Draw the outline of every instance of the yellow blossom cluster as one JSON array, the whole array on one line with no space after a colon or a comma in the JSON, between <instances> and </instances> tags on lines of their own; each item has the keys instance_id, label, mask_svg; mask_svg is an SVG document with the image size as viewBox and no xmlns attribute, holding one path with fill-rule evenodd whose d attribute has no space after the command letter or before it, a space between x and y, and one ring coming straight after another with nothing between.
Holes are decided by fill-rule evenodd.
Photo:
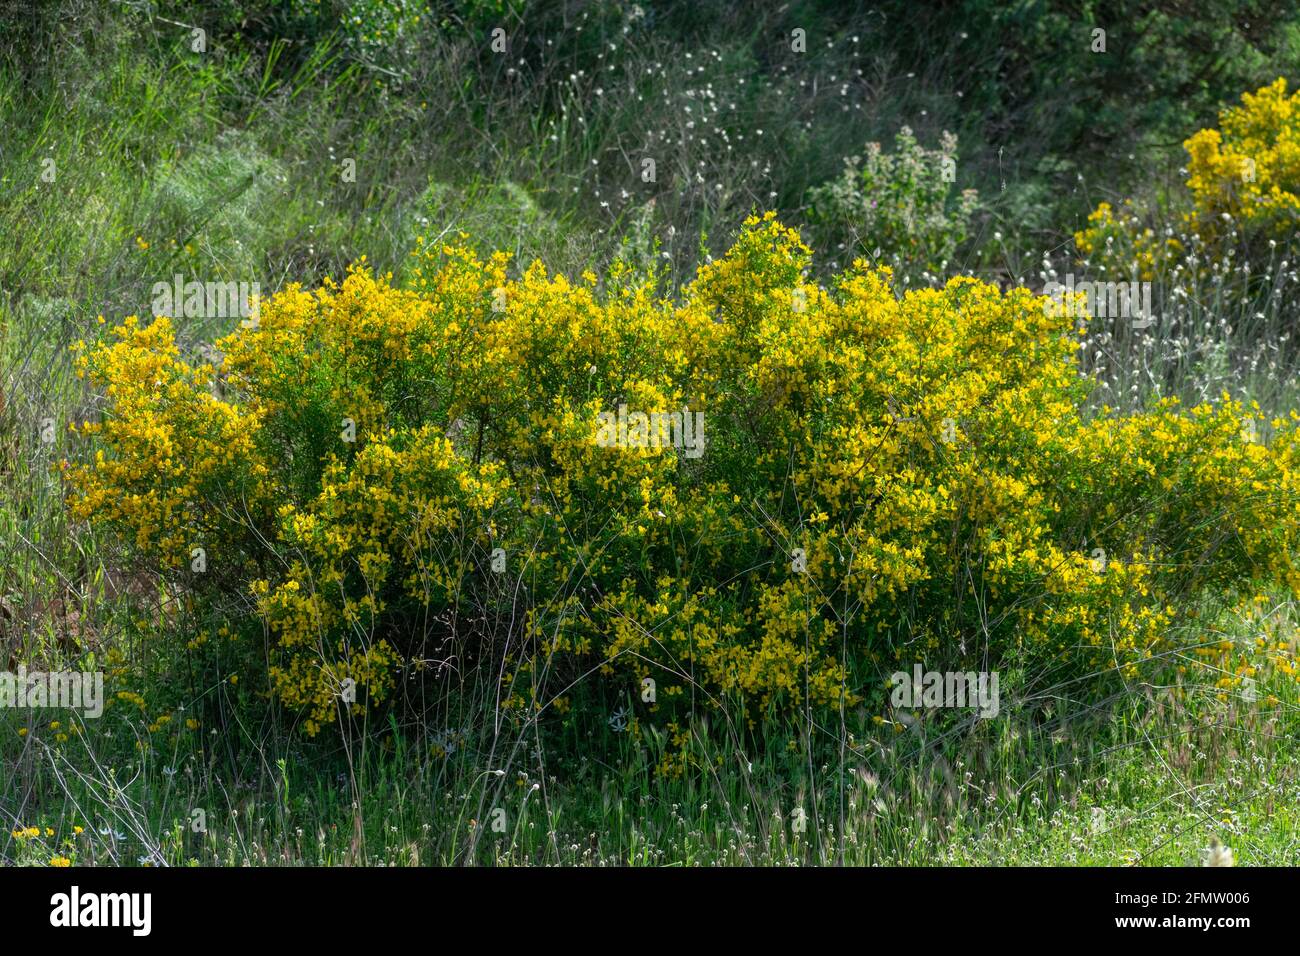
<instances>
[{"instance_id":1,"label":"yellow blossom cluster","mask_svg":"<svg viewBox=\"0 0 1300 956\"><path fill-rule=\"evenodd\" d=\"M1281 77L1272 84L1242 96L1242 106L1226 109L1220 116L1220 129L1209 128L1199 131L1184 143L1190 157L1187 185L1194 198L1197 218L1205 229L1217 228L1224 214L1274 234L1294 231L1300 214L1300 93L1287 94L1287 81Z\"/></svg>"},{"instance_id":2,"label":"yellow blossom cluster","mask_svg":"<svg viewBox=\"0 0 1300 956\"><path fill-rule=\"evenodd\" d=\"M567 711L581 679L597 672L653 713L740 699L754 716L808 704L831 707L872 696L899 660L1027 662L1131 672L1162 651L1187 596L1300 583L1293 560L1300 532L1293 420L1255 424L1259 411L1228 400L1186 410L1169 401L1141 416L1085 415L1075 323L1024 288L1005 292L969 277L899 295L888 271L857 262L825 288L810 281L810 251L770 214L748 220L734 246L671 299L651 276L620 266L573 282L535 263L513 278L505 255L482 260L462 245L419 247L409 290L360 266L314 292L293 286L263 303L258 321L223 340L220 373L180 361L167 320L128 323L83 359L109 398L92 462L71 469L79 514L110 524L166 563L193 545L220 539L274 640L266 681L280 702L302 713L307 733L396 696L435 659L462 665L492 657L502 705L521 714ZM597 441L602 413L625 406L649 413L702 413L704 455L692 458L673 445L611 446Z\"/></svg>"},{"instance_id":3,"label":"yellow blossom cluster","mask_svg":"<svg viewBox=\"0 0 1300 956\"><path fill-rule=\"evenodd\" d=\"M112 331L113 341L101 343L91 352L82 342L76 344L78 374L102 388L113 413L98 422L83 422L78 429L83 436L99 438L100 448L92 463L70 466L67 477L82 492L73 500L74 515L131 529L134 546L158 557L168 569L189 565L194 547L217 551L242 533L241 518L221 516L223 511L254 512L267 506L261 495L269 486L270 474L253 445L258 426L259 411L223 401L213 392L214 370L210 364L189 365L181 356L170 320L164 317L146 325L132 315Z\"/></svg>"},{"instance_id":4,"label":"yellow blossom cluster","mask_svg":"<svg viewBox=\"0 0 1300 956\"><path fill-rule=\"evenodd\" d=\"M1294 234L1300 219L1300 92L1288 95L1286 78L1278 78L1274 83L1242 96L1242 104L1220 113L1220 127L1201 129L1183 143L1189 157L1187 168L1187 207L1177 230L1160 225L1165 216L1159 211L1142 208L1128 199L1118 209L1104 201L1090 214L1087 227L1074 235L1078 253L1104 270L1125 278L1135 270L1139 279L1151 280L1185 255L1193 243L1212 253L1238 229L1252 237L1284 239ZM1204 255L1196 268L1207 268Z\"/></svg>"}]
</instances>

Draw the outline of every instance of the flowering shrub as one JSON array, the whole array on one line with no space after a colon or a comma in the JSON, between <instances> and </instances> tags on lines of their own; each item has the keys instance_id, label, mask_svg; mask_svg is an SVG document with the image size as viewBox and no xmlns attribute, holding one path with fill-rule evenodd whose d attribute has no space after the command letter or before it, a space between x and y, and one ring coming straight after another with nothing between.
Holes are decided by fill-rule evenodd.
<instances>
[{"instance_id":1,"label":"flowering shrub","mask_svg":"<svg viewBox=\"0 0 1300 956\"><path fill-rule=\"evenodd\" d=\"M909 127L903 126L895 136L895 153L884 153L880 143L867 143L865 157L851 157L841 177L811 191L812 220L833 238L850 241L860 249L877 254L897 266L941 272L967 236L970 218L978 206L978 191L966 188L952 202L950 194L956 171L957 137L945 131L937 149L922 148Z\"/></svg>"},{"instance_id":2,"label":"flowering shrub","mask_svg":"<svg viewBox=\"0 0 1300 956\"><path fill-rule=\"evenodd\" d=\"M1165 228L1163 237L1156 234L1161 225L1157 218L1139 207L1131 200L1127 200L1117 209L1107 202L1100 203L1088 217L1088 227L1074 235L1077 251L1089 262L1096 265L1103 274L1149 281L1165 274L1175 267L1189 246L1199 245L1194 238L1191 242Z\"/></svg>"},{"instance_id":3,"label":"flowering shrub","mask_svg":"<svg viewBox=\"0 0 1300 956\"><path fill-rule=\"evenodd\" d=\"M1210 128L1199 131L1184 143L1190 157L1187 185L1193 196L1197 218L1204 229L1215 229L1224 214L1275 236L1295 230L1300 212L1300 94L1287 95L1285 78L1279 78L1273 84L1242 96L1242 106L1225 110L1220 116L1222 131Z\"/></svg>"},{"instance_id":4,"label":"flowering shrub","mask_svg":"<svg viewBox=\"0 0 1300 956\"><path fill-rule=\"evenodd\" d=\"M194 590L250 592L271 638L266 684L314 733L343 707L360 714L437 660L489 660L507 711L566 710L574 685L597 670L650 714L743 700L752 714L880 699L881 678L903 660L999 667L1024 662L1129 673L1170 645L1171 625L1189 596L1230 594L1268 582L1298 586L1294 420L1257 424L1258 410L1229 400L1184 410L1170 401L1143 415L1085 417L1074 324L1033 294L957 277L942 288L895 294L890 272L857 262L825 289L808 282L809 250L770 215L749 220L729 254L704 266L676 302L622 266L572 282L535 264L513 279L503 254L484 260L462 247L419 248L412 289L398 289L360 264L342 281L310 292L294 285L262 304L257 323L222 340L219 369L181 359L168 319L129 320L79 360L107 397L104 418L81 429L98 443L93 457L68 469L76 515L119 530L148 558ZM704 454L697 459L666 443L602 443L602 414L621 407L704 413ZM193 573L193 548L207 548L206 574Z\"/></svg>"},{"instance_id":5,"label":"flowering shrub","mask_svg":"<svg viewBox=\"0 0 1300 956\"><path fill-rule=\"evenodd\" d=\"M1149 279L1175 265L1187 253L1208 250L1211 255L1231 245L1241 231L1247 240L1261 238L1290 239L1300 221L1300 94L1287 95L1287 80L1280 78L1272 84L1242 96L1242 105L1220 113L1220 128L1201 129L1183 143L1188 155L1186 210L1178 229L1160 223L1161 215L1126 201L1119 212L1104 202L1090 215L1088 227L1075 235L1077 250L1104 268L1124 273L1136 266L1141 278Z\"/></svg>"},{"instance_id":6,"label":"flowering shrub","mask_svg":"<svg viewBox=\"0 0 1300 956\"><path fill-rule=\"evenodd\" d=\"M1083 336L1085 365L1099 377L1106 400L1124 407L1143 404L1151 397L1176 393L1196 402L1226 389L1255 395L1273 407L1285 407L1296 384L1296 245L1296 198L1300 191L1296 146L1300 124L1295 95L1287 96L1285 79L1243 96L1241 106L1223 111L1219 129L1203 129L1184 142L1189 155L1186 189L1157 193L1154 198L1099 204L1074 240L1087 281L1149 282L1153 305L1141 323L1098 323ZM1053 265L1045 263L1044 279L1052 275Z\"/></svg>"},{"instance_id":7,"label":"flowering shrub","mask_svg":"<svg viewBox=\"0 0 1300 956\"><path fill-rule=\"evenodd\" d=\"M83 826L75 825L59 828L63 831L61 840L54 827L28 826L19 824L10 830L9 837L13 842L12 851L20 865L41 866L64 868L74 865L80 851L87 843L89 838Z\"/></svg>"}]
</instances>

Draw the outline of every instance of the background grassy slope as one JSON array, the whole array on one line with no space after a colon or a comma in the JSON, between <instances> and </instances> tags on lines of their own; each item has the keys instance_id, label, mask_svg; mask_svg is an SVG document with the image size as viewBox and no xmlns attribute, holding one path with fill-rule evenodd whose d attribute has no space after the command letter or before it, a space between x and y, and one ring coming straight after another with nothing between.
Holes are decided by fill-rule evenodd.
<instances>
[{"instance_id":1,"label":"background grassy slope","mask_svg":"<svg viewBox=\"0 0 1300 956\"><path fill-rule=\"evenodd\" d=\"M960 134L959 186L978 188L987 203L959 265L995 280L1030 281L1100 199L1165 192L1178 178L1182 139L1243 91L1295 70L1300 21L1295 4L1069 3L748 3L90 3L0 3L0 658L71 665L116 648L147 673L152 648L196 625L87 528L68 525L54 462L72 453L66 424L92 414L96 401L71 374L67 348L97 321L149 310L151 284L173 274L260 282L263 292L335 275L360 256L401 274L415 234L455 234L573 274L620 256L661 264L680 281L756 207L803 225L808 189L837 175L845 159L908 123L929 144L946 128ZM237 688L193 688L229 701L232 732L169 753L136 751L137 726L68 740L14 712L0 715L0 858L44 863L68 837L84 862L289 862L506 860L510 862L1124 862L1187 862L1215 828L1252 863L1296 859L1296 694L1280 686L1277 712L1263 717L1221 699L1178 699L1149 687L1115 711L1087 701L1019 702L1026 719L989 739L929 740L930 729L878 732L865 720L851 741L823 728L773 727L764 752L694 734L718 775L679 782L651 779L655 757L612 734L536 755L537 740L489 768L483 741L455 726L374 736L354 751L306 750L273 722L241 724ZM226 330L225 323L187 320L180 333L190 349ZM11 840L9 827L40 821L58 830L51 843ZM853 252L809 234L828 270ZM1260 375L1260 399L1281 404L1283 375ZM194 807L208 811L210 837L202 841L186 828ZM509 842L486 827L493 807L508 808ZM1090 52L1094 29L1106 29L1107 54ZM794 834L790 813L805 808L807 831ZM490 48L496 27L507 35L507 54ZM655 160L656 182L642 181L643 158ZM791 49L793 30L806 30L806 51Z\"/></svg>"}]
</instances>

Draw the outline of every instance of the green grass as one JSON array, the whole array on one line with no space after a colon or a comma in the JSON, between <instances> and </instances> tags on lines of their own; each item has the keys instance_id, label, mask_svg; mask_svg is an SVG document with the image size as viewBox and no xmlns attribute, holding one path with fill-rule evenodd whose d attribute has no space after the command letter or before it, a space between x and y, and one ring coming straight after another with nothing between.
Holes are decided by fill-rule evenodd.
<instances>
[{"instance_id":1,"label":"green grass","mask_svg":"<svg viewBox=\"0 0 1300 956\"><path fill-rule=\"evenodd\" d=\"M1294 681L1277 686L1285 696L1272 706L1156 692L1125 698L1101 718L1011 717L978 734L922 746L921 727L853 740L841 753L793 728L770 728L766 750L727 746L698 727L687 750L700 759L697 770L675 778L651 772L663 740L621 741L608 762L569 754L535 754L493 761L485 754L489 741L469 739L447 755L421 734L377 732L345 761L282 740L266 743L246 775L224 773L218 746L156 746L141 757L129 732L114 744L88 726L85 734L57 744L49 726L32 727L8 792L20 798L3 823L54 829L55 836L16 840L0 834L6 859L39 864L62 852L83 864L402 865L476 862L515 865L1189 865L1216 836L1233 849L1239 865L1293 864L1300 839L1300 814L1293 799L1300 762L1293 743L1300 725Z\"/></svg>"}]
</instances>

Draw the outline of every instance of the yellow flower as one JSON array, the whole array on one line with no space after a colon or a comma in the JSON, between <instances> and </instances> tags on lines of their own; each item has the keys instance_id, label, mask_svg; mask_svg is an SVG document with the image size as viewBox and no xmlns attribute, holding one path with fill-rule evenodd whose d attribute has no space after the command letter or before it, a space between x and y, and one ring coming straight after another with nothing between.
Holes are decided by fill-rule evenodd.
<instances>
[{"instance_id":1,"label":"yellow flower","mask_svg":"<svg viewBox=\"0 0 1300 956\"><path fill-rule=\"evenodd\" d=\"M575 283L535 262L516 276L503 253L483 260L466 244L419 243L409 290L359 264L313 291L292 284L260 305L259 320L219 341L220 362L186 362L171 322L129 316L78 357L79 369L104 396L102 420L81 426L94 447L68 474L73 515L114 532L168 575L189 577L198 548L229 572L264 567L239 582L258 619L224 632L268 634L266 670L243 685L296 712L308 736L384 705L429 659L411 621L478 621L466 608L499 608L502 569L528 583L500 694L506 714L521 722L561 715L571 701L549 675L598 671L624 693L650 677L664 682L646 713L680 717L693 700L743 700L751 715L881 704L881 688L862 679L902 649L966 664L974 644L1045 670L1133 674L1167 650L1184 584L1228 594L1300 584L1295 422L1279 422L1272 442L1242 442L1243 423L1261 414L1229 399L1188 408L1169 401L1133 416L1089 411L1075 322L1032 293L962 277L935 288L900 290L889 272L859 261L822 287L811 281L813 257L798 235L769 214L748 219L730 251L706 263L675 300L622 263ZM1090 226L1104 233L1136 227L1133 209L1100 207ZM680 720L662 766L680 774L694 757ZM1238 675L1232 642L1191 660ZM703 415L701 460L687 454L686 424ZM189 638L188 653L211 653L208 627ZM639 712L611 726L640 734ZM1153 269L1165 248L1143 238ZM141 695L121 690L116 699L145 709Z\"/></svg>"}]
</instances>

